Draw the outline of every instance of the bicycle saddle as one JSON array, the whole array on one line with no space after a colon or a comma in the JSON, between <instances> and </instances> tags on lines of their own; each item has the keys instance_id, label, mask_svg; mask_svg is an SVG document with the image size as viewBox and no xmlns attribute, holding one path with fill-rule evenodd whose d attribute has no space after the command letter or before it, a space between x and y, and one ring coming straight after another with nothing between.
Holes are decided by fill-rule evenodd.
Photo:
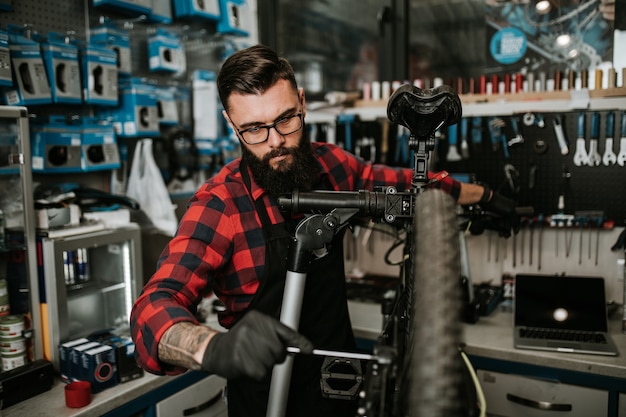
<instances>
[{"instance_id":1,"label":"bicycle saddle","mask_svg":"<svg viewBox=\"0 0 626 417\"><path fill-rule=\"evenodd\" d=\"M462 108L460 100L457 94L451 87L444 85L429 89L421 89L409 84L404 84L394 91L388 102L387 111L387 117L391 122L407 127L416 138L430 138L436 130L444 126L453 125L459 122L462 116Z\"/></svg>"}]
</instances>

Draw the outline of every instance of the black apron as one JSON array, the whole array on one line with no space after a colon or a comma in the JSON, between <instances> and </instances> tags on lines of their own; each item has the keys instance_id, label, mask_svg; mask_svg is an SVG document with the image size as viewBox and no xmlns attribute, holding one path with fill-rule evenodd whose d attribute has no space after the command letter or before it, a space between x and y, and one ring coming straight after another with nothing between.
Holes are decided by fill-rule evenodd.
<instances>
[{"instance_id":1,"label":"black apron","mask_svg":"<svg viewBox=\"0 0 626 417\"><path fill-rule=\"evenodd\" d=\"M342 233L338 233L333 241L326 255L313 261L307 273L299 331L310 340L316 348L349 351L355 350L355 343L348 312L343 257ZM266 241L265 269L258 289L249 307L279 319L285 282L288 250L293 234L295 223L289 219L284 223L272 225L264 203L260 199L253 202L261 220ZM299 355L294 358L286 416L311 417L355 416L356 401L323 398L321 393L320 380L323 357ZM229 417L266 417L271 375L259 383L249 379L228 380L227 389ZM240 168L244 182L252 199L250 181L247 166L242 162Z\"/></svg>"}]
</instances>

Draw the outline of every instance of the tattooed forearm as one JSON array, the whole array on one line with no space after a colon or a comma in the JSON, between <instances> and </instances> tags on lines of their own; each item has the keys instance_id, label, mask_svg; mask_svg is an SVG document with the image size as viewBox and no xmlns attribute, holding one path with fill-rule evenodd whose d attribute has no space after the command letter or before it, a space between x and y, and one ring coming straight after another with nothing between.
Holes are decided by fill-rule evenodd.
<instances>
[{"instance_id":1,"label":"tattooed forearm","mask_svg":"<svg viewBox=\"0 0 626 417\"><path fill-rule=\"evenodd\" d=\"M158 351L159 359L164 362L174 365L184 367L191 370L199 370L201 365L202 357L209 340L217 332L208 327L187 322L181 322L173 325L167 330L159 342Z\"/></svg>"}]
</instances>

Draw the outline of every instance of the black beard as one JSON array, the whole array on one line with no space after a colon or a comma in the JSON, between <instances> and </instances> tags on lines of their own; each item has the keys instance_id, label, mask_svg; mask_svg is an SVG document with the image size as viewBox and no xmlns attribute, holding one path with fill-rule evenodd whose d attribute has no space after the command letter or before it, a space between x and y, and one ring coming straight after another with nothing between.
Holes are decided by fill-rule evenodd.
<instances>
[{"instance_id":1,"label":"black beard","mask_svg":"<svg viewBox=\"0 0 626 417\"><path fill-rule=\"evenodd\" d=\"M261 159L258 158L244 146L242 144L242 159L250 168L253 177L258 185L275 198L281 195L291 193L295 190L306 191L310 191L317 180L318 169L318 163L312 152L309 139L303 136L298 146L293 148L280 148L272 150ZM270 166L269 161L271 158L288 154L292 156L292 160L290 165L282 164L275 169Z\"/></svg>"}]
</instances>

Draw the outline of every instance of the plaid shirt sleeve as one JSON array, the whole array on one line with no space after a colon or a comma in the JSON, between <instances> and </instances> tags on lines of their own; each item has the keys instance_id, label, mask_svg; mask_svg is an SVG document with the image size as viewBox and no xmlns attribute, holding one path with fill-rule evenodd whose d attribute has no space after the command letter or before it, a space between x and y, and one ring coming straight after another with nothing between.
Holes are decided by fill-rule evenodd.
<instances>
[{"instance_id":1,"label":"plaid shirt sleeve","mask_svg":"<svg viewBox=\"0 0 626 417\"><path fill-rule=\"evenodd\" d=\"M168 244L160 256L157 269L134 304L131 316L131 332L135 344L138 363L149 372L157 374L179 374L185 369L172 367L158 360L158 343L164 332L172 325L179 322L197 322L194 313L200 300L213 289L220 298L229 297L234 301L228 306L232 311L245 307L249 301L249 294L254 294L258 285L259 265L263 267L264 253L264 239L252 203L240 181L232 181L233 174L221 174L204 184L193 197L180 223L176 235Z\"/></svg>"}]
</instances>

